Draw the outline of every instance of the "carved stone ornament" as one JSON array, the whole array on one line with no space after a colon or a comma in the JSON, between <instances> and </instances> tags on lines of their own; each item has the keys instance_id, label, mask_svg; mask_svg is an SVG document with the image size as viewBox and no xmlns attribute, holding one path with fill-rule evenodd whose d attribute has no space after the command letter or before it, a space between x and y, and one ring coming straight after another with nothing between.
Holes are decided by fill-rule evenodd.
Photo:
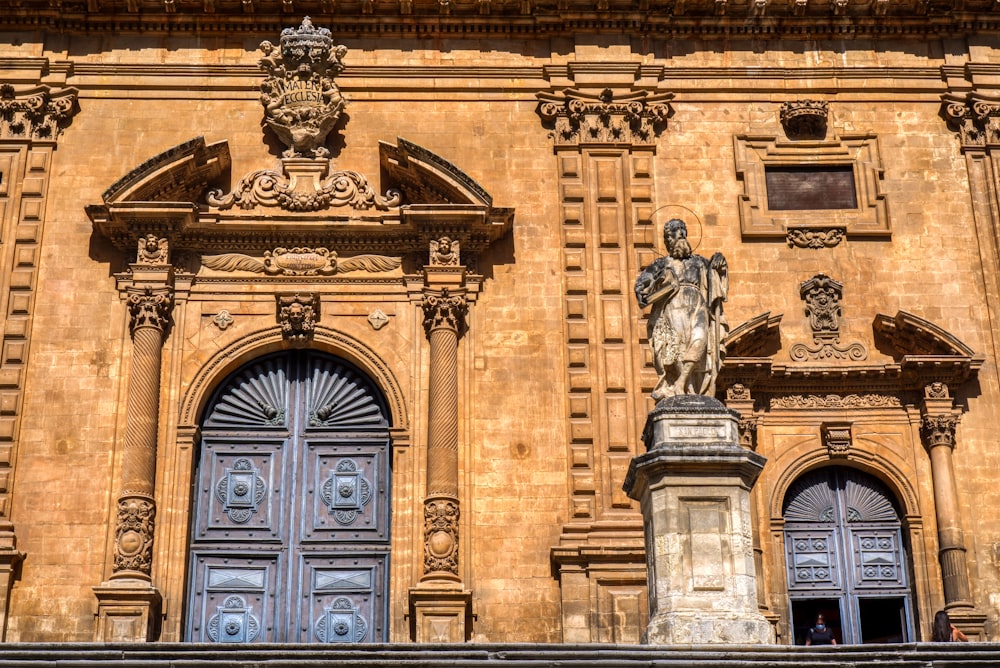
<instances>
[{"instance_id":1,"label":"carved stone ornament","mask_svg":"<svg viewBox=\"0 0 1000 668\"><path fill-rule=\"evenodd\" d=\"M381 309L377 309L368 316L368 321L374 330L379 330L389 323L389 318Z\"/></svg>"},{"instance_id":2,"label":"carved stone ornament","mask_svg":"<svg viewBox=\"0 0 1000 668\"><path fill-rule=\"evenodd\" d=\"M943 112L951 129L959 133L963 148L982 148L1000 145L1000 99L989 98L975 93L965 96L943 95Z\"/></svg>"},{"instance_id":3,"label":"carved stone ornament","mask_svg":"<svg viewBox=\"0 0 1000 668\"><path fill-rule=\"evenodd\" d=\"M752 450L756 450L758 423L758 419L750 417L751 418L740 418L738 422L738 427L740 446Z\"/></svg>"},{"instance_id":4,"label":"carved stone ornament","mask_svg":"<svg viewBox=\"0 0 1000 668\"><path fill-rule=\"evenodd\" d=\"M142 497L124 497L118 500L118 512L116 524L116 535L114 547L114 572L133 571L149 575L151 571L155 508L152 500Z\"/></svg>"},{"instance_id":5,"label":"carved stone ornament","mask_svg":"<svg viewBox=\"0 0 1000 668\"><path fill-rule=\"evenodd\" d=\"M665 127L672 110L669 101L673 97L672 93L650 94L644 91L616 95L610 88L596 95L572 89L567 89L559 93L538 93L538 113L553 129L552 137L557 145L598 144L650 145Z\"/></svg>"},{"instance_id":6,"label":"carved stone ornament","mask_svg":"<svg viewBox=\"0 0 1000 668\"><path fill-rule=\"evenodd\" d=\"M447 288L443 288L439 295L430 294L425 296L422 302L425 317L424 322L425 331L428 337L433 330L444 328L460 333L464 330L468 304L466 299L463 295L452 296Z\"/></svg>"},{"instance_id":7,"label":"carved stone ornament","mask_svg":"<svg viewBox=\"0 0 1000 668\"><path fill-rule=\"evenodd\" d=\"M750 390L747 386L741 383L735 383L726 388L726 397L727 401L746 401L752 399Z\"/></svg>"},{"instance_id":8,"label":"carved stone ornament","mask_svg":"<svg viewBox=\"0 0 1000 668\"><path fill-rule=\"evenodd\" d=\"M847 455L852 445L852 423L822 423L821 430L823 441L828 449L830 456L843 456Z\"/></svg>"},{"instance_id":9,"label":"carved stone ornament","mask_svg":"<svg viewBox=\"0 0 1000 668\"><path fill-rule=\"evenodd\" d=\"M801 138L820 139L825 138L827 129L829 113L828 103L826 101L805 99L785 102L780 109L780 121L787 135L791 138Z\"/></svg>"},{"instance_id":10,"label":"carved stone ornament","mask_svg":"<svg viewBox=\"0 0 1000 668\"><path fill-rule=\"evenodd\" d=\"M424 553L424 573L446 572L458 575L459 507L456 500L438 498L425 500Z\"/></svg>"},{"instance_id":11,"label":"carved stone ornament","mask_svg":"<svg viewBox=\"0 0 1000 668\"><path fill-rule=\"evenodd\" d=\"M173 293L167 288L161 288L143 287L129 292L127 302L131 318L131 328L133 332L137 329L143 327L150 327L166 331L170 323L170 316L173 305Z\"/></svg>"},{"instance_id":12,"label":"carved stone ornament","mask_svg":"<svg viewBox=\"0 0 1000 668\"><path fill-rule=\"evenodd\" d=\"M942 382L933 382L926 385L924 389L924 396L928 399L945 399L950 398L950 394L948 385Z\"/></svg>"},{"instance_id":13,"label":"carved stone ornament","mask_svg":"<svg viewBox=\"0 0 1000 668\"><path fill-rule=\"evenodd\" d=\"M921 423L921 433L924 444L928 449L938 446L955 447L955 435L959 417L953 414L941 414L939 415L923 415Z\"/></svg>"},{"instance_id":14,"label":"carved stone ornament","mask_svg":"<svg viewBox=\"0 0 1000 668\"><path fill-rule=\"evenodd\" d=\"M868 393L870 394L857 394L841 395L837 394L819 395L790 395L771 397L769 403L770 409L804 409L827 408L897 408L903 405L897 396Z\"/></svg>"},{"instance_id":15,"label":"carved stone ornament","mask_svg":"<svg viewBox=\"0 0 1000 668\"><path fill-rule=\"evenodd\" d=\"M800 295L806 303L805 312L808 318L816 347L810 347L800 343L792 346L789 351L791 359L801 362L813 359L847 359L858 361L866 359L868 355L867 347L857 341L847 346L839 346L841 310L840 302L844 287L837 281L823 274L819 274L800 285Z\"/></svg>"},{"instance_id":16,"label":"carved stone ornament","mask_svg":"<svg viewBox=\"0 0 1000 668\"><path fill-rule=\"evenodd\" d=\"M45 85L17 93L11 84L2 84L0 88L0 139L54 139L59 136L77 110L77 88L54 90Z\"/></svg>"},{"instance_id":17,"label":"carved stone ornament","mask_svg":"<svg viewBox=\"0 0 1000 668\"><path fill-rule=\"evenodd\" d=\"M297 294L293 295L276 295L278 311L277 317L284 338L294 343L304 343L312 337L319 318L319 296L314 294L304 296Z\"/></svg>"},{"instance_id":18,"label":"carved stone ornament","mask_svg":"<svg viewBox=\"0 0 1000 668\"><path fill-rule=\"evenodd\" d=\"M331 33L328 29L314 27L309 17L305 17L299 28L286 28L281 33L278 50L270 41L263 41L259 47L265 56L258 63L268 75L261 85L261 102L264 108L264 121L287 147L282 157L291 158L297 157L326 158L331 152L323 145L327 136L336 124L346 103L333 79L344 67L342 60L348 49L342 45L334 46Z\"/></svg>"},{"instance_id":19,"label":"carved stone ornament","mask_svg":"<svg viewBox=\"0 0 1000 668\"><path fill-rule=\"evenodd\" d=\"M364 271L373 273L391 271L401 266L401 258L372 255L360 255L347 258L340 258L336 251L331 251L326 248L278 248L271 251L266 251L261 259L242 254L230 253L202 257L202 264L209 269L228 272L243 271L273 275L297 276L332 275L339 272Z\"/></svg>"},{"instance_id":20,"label":"carved stone ornament","mask_svg":"<svg viewBox=\"0 0 1000 668\"><path fill-rule=\"evenodd\" d=\"M136 264L149 265L164 265L169 264L169 246L167 238L160 238L154 234L148 234L138 239L138 244Z\"/></svg>"},{"instance_id":21,"label":"carved stone ornament","mask_svg":"<svg viewBox=\"0 0 1000 668\"><path fill-rule=\"evenodd\" d=\"M449 237L443 237L438 240L431 240L429 245L430 247L430 266L459 266L460 248L459 241L450 239Z\"/></svg>"},{"instance_id":22,"label":"carved stone ornament","mask_svg":"<svg viewBox=\"0 0 1000 668\"><path fill-rule=\"evenodd\" d=\"M325 167L321 167L322 172L318 174L313 170L299 170L302 166L286 160L283 164L290 177L273 170L259 170L244 176L231 193L225 195L221 189L210 190L205 198L208 203L223 210L237 206L245 211L257 206L278 207L286 211L309 212L348 206L361 210L375 209L387 210L400 204L403 199L398 191L390 190L383 196L378 195L363 175L353 171L341 170L325 176Z\"/></svg>"},{"instance_id":23,"label":"carved stone ornament","mask_svg":"<svg viewBox=\"0 0 1000 668\"><path fill-rule=\"evenodd\" d=\"M211 321L222 331L226 330L234 321L234 319L228 310L222 309Z\"/></svg>"},{"instance_id":24,"label":"carved stone ornament","mask_svg":"<svg viewBox=\"0 0 1000 668\"><path fill-rule=\"evenodd\" d=\"M786 241L789 247L818 249L836 247L846 238L846 227L833 227L820 229L814 228L788 228L786 236Z\"/></svg>"}]
</instances>

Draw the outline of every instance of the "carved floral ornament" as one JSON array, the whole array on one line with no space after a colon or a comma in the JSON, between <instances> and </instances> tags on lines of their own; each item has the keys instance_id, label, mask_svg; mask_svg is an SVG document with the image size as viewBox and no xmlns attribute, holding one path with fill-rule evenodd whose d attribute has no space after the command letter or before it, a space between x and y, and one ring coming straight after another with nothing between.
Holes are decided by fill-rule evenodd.
<instances>
[{"instance_id":1,"label":"carved floral ornament","mask_svg":"<svg viewBox=\"0 0 1000 668\"><path fill-rule=\"evenodd\" d=\"M170 323L170 317L173 306L173 294L169 288L159 288L146 287L133 289L128 293L127 304L131 318L131 327L133 331L143 327L149 327L161 330L166 330Z\"/></svg>"},{"instance_id":2,"label":"carved floral ornament","mask_svg":"<svg viewBox=\"0 0 1000 668\"><path fill-rule=\"evenodd\" d=\"M59 136L77 110L77 100L78 90L74 88L54 90L47 86L41 86L19 93L9 84L2 84L0 88L0 139L54 139Z\"/></svg>"},{"instance_id":3,"label":"carved floral ornament","mask_svg":"<svg viewBox=\"0 0 1000 668\"><path fill-rule=\"evenodd\" d=\"M459 333L463 332L465 325L465 319L468 309L468 304L464 295L451 295L448 289L444 287L438 295L432 294L426 295L422 302L424 313L424 325L426 333L429 337L431 332L438 329L449 329Z\"/></svg>"},{"instance_id":4,"label":"carved floral ornament","mask_svg":"<svg viewBox=\"0 0 1000 668\"><path fill-rule=\"evenodd\" d=\"M567 89L559 93L538 93L538 113L546 123L552 124L553 130L552 136L557 145L569 145L593 143L609 144L651 144L665 127L672 110L669 101L673 97L672 93L651 94L643 91L617 95L609 88L596 95L572 89Z\"/></svg>"},{"instance_id":5,"label":"carved floral ornament","mask_svg":"<svg viewBox=\"0 0 1000 668\"><path fill-rule=\"evenodd\" d=\"M810 347L800 343L792 346L789 351L790 356L794 361L803 362L812 359L847 359L858 361L866 359L868 355L867 348L859 341L846 346L839 345L840 335L840 321L842 314L840 303L844 286L837 281L823 274L818 274L800 286L800 295L806 304L805 312L809 320L815 347Z\"/></svg>"},{"instance_id":6,"label":"carved floral ornament","mask_svg":"<svg viewBox=\"0 0 1000 668\"><path fill-rule=\"evenodd\" d=\"M285 160L284 166L289 176L273 170L258 170L242 178L232 192L225 195L221 189L213 189L207 193L206 202L224 211L237 206L241 209L247 210L257 207L277 207L287 211L302 212L312 212L332 208L349 206L361 210L375 209L385 211L402 203L402 196L398 191L390 190L383 196L376 193L364 176L356 172L347 170L336 171L328 176L308 174L305 179L300 177L301 166Z\"/></svg>"}]
</instances>

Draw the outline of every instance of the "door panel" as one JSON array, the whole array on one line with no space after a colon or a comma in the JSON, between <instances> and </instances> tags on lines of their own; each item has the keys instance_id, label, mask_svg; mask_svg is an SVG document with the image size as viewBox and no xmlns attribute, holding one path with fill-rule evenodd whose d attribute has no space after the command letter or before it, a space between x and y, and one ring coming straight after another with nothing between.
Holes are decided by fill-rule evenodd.
<instances>
[{"instance_id":1,"label":"door panel","mask_svg":"<svg viewBox=\"0 0 1000 668\"><path fill-rule=\"evenodd\" d=\"M790 487L784 505L786 558L789 594L793 616L801 626L805 612L822 604L826 608L839 609L843 642L863 642L867 627L869 637L905 639L912 636L912 623L909 614L908 558L903 547L901 523L890 492L877 480L852 469L831 467L805 474ZM902 610L904 624L880 627L875 622L879 615L873 611L886 609ZM796 643L802 635L797 627ZM805 621L811 627L814 619Z\"/></svg>"},{"instance_id":2,"label":"door panel","mask_svg":"<svg viewBox=\"0 0 1000 668\"><path fill-rule=\"evenodd\" d=\"M237 371L220 388L206 412L194 490L186 635L193 641L229 643L266 642L379 642L387 640L387 610L390 468L387 419L382 397L370 380L345 361L307 351L295 351L258 360Z\"/></svg>"}]
</instances>

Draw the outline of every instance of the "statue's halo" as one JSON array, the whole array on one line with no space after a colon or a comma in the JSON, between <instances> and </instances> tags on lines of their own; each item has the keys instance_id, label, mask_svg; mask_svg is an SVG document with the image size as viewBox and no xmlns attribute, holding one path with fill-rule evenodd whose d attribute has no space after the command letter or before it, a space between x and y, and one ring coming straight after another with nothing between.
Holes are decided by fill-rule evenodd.
<instances>
[{"instance_id":1,"label":"statue's halo","mask_svg":"<svg viewBox=\"0 0 1000 668\"><path fill-rule=\"evenodd\" d=\"M702 220L694 211L684 206L671 204L662 206L653 211L648 218L657 231L653 238L659 256L665 256L667 252L662 234L663 225L670 220L676 218L683 220L687 224L689 242L692 247L692 253L696 252L702 240L703 234Z\"/></svg>"}]
</instances>

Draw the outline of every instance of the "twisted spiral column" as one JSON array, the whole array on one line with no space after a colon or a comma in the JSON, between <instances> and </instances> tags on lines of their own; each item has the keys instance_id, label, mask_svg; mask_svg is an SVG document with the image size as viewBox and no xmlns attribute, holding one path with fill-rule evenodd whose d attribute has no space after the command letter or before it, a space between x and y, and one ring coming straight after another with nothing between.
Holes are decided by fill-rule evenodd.
<instances>
[{"instance_id":1,"label":"twisted spiral column","mask_svg":"<svg viewBox=\"0 0 1000 668\"><path fill-rule=\"evenodd\" d=\"M464 295L451 295L445 287L437 294L427 294L422 302L425 329L430 345L429 405L428 412L427 493L424 504L425 517L424 532L424 574L421 581L436 580L459 581L458 558L460 506L458 496L458 339L463 330L468 306Z\"/></svg>"},{"instance_id":2,"label":"twisted spiral column","mask_svg":"<svg viewBox=\"0 0 1000 668\"><path fill-rule=\"evenodd\" d=\"M150 581L155 512L154 493L162 348L173 302L172 292L166 287L132 289L128 296L133 345L123 456L122 488L118 498L112 579L129 578Z\"/></svg>"}]
</instances>

